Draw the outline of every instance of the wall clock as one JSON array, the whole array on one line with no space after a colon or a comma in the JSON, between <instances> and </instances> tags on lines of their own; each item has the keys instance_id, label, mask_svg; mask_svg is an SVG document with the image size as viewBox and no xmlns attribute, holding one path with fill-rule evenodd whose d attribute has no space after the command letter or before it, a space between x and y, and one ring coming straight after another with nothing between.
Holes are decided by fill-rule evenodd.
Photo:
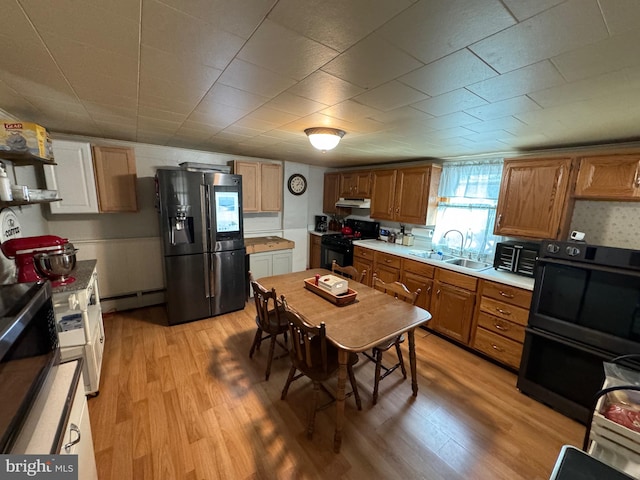
<instances>
[{"instance_id":1,"label":"wall clock","mask_svg":"<svg viewBox=\"0 0 640 480\"><path fill-rule=\"evenodd\" d=\"M294 195L302 195L306 191L307 187L307 181L305 177L300 174L294 174L289 177L288 182L288 188L290 192Z\"/></svg>"}]
</instances>

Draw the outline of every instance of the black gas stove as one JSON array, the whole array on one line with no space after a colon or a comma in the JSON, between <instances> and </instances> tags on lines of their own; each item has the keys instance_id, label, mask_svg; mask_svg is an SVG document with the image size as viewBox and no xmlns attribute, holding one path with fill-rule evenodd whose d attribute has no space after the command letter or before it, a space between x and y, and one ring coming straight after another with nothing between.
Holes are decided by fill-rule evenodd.
<instances>
[{"instance_id":1,"label":"black gas stove","mask_svg":"<svg viewBox=\"0 0 640 480\"><path fill-rule=\"evenodd\" d=\"M333 259L342 266L353 265L353 240L374 239L378 237L379 223L375 222L347 219L344 226L351 228L352 234L326 234L322 236L321 243L321 266L330 270Z\"/></svg>"}]
</instances>

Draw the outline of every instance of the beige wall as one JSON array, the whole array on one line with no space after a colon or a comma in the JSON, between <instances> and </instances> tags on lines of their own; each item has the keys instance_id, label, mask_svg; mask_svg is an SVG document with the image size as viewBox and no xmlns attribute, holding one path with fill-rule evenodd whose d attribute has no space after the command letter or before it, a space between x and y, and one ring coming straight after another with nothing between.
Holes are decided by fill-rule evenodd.
<instances>
[{"instance_id":1,"label":"beige wall","mask_svg":"<svg viewBox=\"0 0 640 480\"><path fill-rule=\"evenodd\" d=\"M576 201L571 224L571 230L577 230L586 233L585 241L591 244L633 249L640 249L640 203L634 202L577 201Z\"/></svg>"}]
</instances>

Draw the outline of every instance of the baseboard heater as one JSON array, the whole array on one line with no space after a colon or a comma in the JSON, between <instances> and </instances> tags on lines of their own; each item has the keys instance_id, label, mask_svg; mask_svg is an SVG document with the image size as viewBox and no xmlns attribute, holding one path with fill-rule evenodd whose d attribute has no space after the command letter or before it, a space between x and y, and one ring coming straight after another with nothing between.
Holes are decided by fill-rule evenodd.
<instances>
[{"instance_id":1,"label":"baseboard heater","mask_svg":"<svg viewBox=\"0 0 640 480\"><path fill-rule=\"evenodd\" d=\"M130 298L138 298L147 295L151 295L161 293L165 293L167 289L157 289L155 290L143 291L111 296L107 297L101 297L101 301L108 301L125 299Z\"/></svg>"}]
</instances>

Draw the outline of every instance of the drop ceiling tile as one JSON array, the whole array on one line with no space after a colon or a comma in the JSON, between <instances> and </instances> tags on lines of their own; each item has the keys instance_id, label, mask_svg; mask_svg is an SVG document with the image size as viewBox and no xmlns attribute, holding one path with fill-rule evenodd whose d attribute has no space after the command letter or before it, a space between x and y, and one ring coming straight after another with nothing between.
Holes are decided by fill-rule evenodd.
<instances>
[{"instance_id":1,"label":"drop ceiling tile","mask_svg":"<svg viewBox=\"0 0 640 480\"><path fill-rule=\"evenodd\" d=\"M251 118L258 119L263 121L268 122L273 125L277 126L289 123L296 120L300 118L300 116L287 113L279 110L273 109L265 105L258 108L252 112L248 116Z\"/></svg>"},{"instance_id":2,"label":"drop ceiling tile","mask_svg":"<svg viewBox=\"0 0 640 480\"><path fill-rule=\"evenodd\" d=\"M486 105L468 109L465 110L466 113L482 120L490 120L513 115L542 108L538 104L526 96L520 96Z\"/></svg>"},{"instance_id":3,"label":"drop ceiling tile","mask_svg":"<svg viewBox=\"0 0 640 480\"><path fill-rule=\"evenodd\" d=\"M640 65L640 56L637 51L637 46L640 42L640 28L607 39L596 44L557 56L552 59L553 63L564 77L569 81L573 81L595 76L633 66Z\"/></svg>"},{"instance_id":4,"label":"drop ceiling tile","mask_svg":"<svg viewBox=\"0 0 640 480\"><path fill-rule=\"evenodd\" d=\"M499 0L450 0L448 1L420 1L404 11L380 29L378 33L392 43L425 63L429 63L463 48L470 44L502 30L517 22Z\"/></svg>"},{"instance_id":5,"label":"drop ceiling tile","mask_svg":"<svg viewBox=\"0 0 640 480\"><path fill-rule=\"evenodd\" d=\"M470 124L477 123L478 119L464 112L454 112L446 115L429 119L424 121L423 124L428 126L436 130L449 129L455 127L462 126Z\"/></svg>"},{"instance_id":6,"label":"drop ceiling tile","mask_svg":"<svg viewBox=\"0 0 640 480\"><path fill-rule=\"evenodd\" d=\"M189 115L188 120L218 126L226 127L232 124L249 113L249 110L211 102L209 103L200 105Z\"/></svg>"},{"instance_id":7,"label":"drop ceiling tile","mask_svg":"<svg viewBox=\"0 0 640 480\"><path fill-rule=\"evenodd\" d=\"M408 105L419 101L429 97L427 95L408 86L396 81L391 81L355 97L354 100L360 103L374 108L378 110L387 111Z\"/></svg>"},{"instance_id":8,"label":"drop ceiling tile","mask_svg":"<svg viewBox=\"0 0 640 480\"><path fill-rule=\"evenodd\" d=\"M141 35L141 44L146 45L178 55L188 52L190 56L196 56L200 63L216 68L224 69L235 56L244 43L244 39L219 28L213 28L205 22L200 19L192 17L153 0L146 0L143 4Z\"/></svg>"},{"instance_id":9,"label":"drop ceiling tile","mask_svg":"<svg viewBox=\"0 0 640 480\"><path fill-rule=\"evenodd\" d=\"M434 116L440 116L469 109L475 107L486 105L488 102L469 91L462 88L415 103L411 105L412 107L430 114Z\"/></svg>"},{"instance_id":10,"label":"drop ceiling tile","mask_svg":"<svg viewBox=\"0 0 640 480\"><path fill-rule=\"evenodd\" d=\"M210 103L221 105L225 105L237 108L246 111L254 110L268 101L268 97L252 93L219 83L215 83L202 100L201 105L206 105Z\"/></svg>"},{"instance_id":11,"label":"drop ceiling tile","mask_svg":"<svg viewBox=\"0 0 640 480\"><path fill-rule=\"evenodd\" d=\"M566 83L562 77L551 63L547 61L544 61L539 63L474 84L466 88L472 92L490 102L495 102Z\"/></svg>"},{"instance_id":12,"label":"drop ceiling tile","mask_svg":"<svg viewBox=\"0 0 640 480\"><path fill-rule=\"evenodd\" d=\"M498 74L466 48L423 67L400 78L400 81L431 96L436 96L487 79L497 76Z\"/></svg>"},{"instance_id":13,"label":"drop ceiling tile","mask_svg":"<svg viewBox=\"0 0 640 480\"><path fill-rule=\"evenodd\" d=\"M327 105L293 94L289 92L285 91L265 104L264 106L276 110L299 116L305 116L323 109L327 107Z\"/></svg>"},{"instance_id":14,"label":"drop ceiling tile","mask_svg":"<svg viewBox=\"0 0 640 480\"><path fill-rule=\"evenodd\" d=\"M465 125L465 128L478 133L494 132L501 130L512 132L516 129L524 127L524 123L514 117L504 117L499 119L484 121Z\"/></svg>"},{"instance_id":15,"label":"drop ceiling tile","mask_svg":"<svg viewBox=\"0 0 640 480\"><path fill-rule=\"evenodd\" d=\"M268 18L288 28L326 45L338 51L342 52L365 37L406 8L412 4L406 0L396 0L392 2L385 0L351 0L347 2L339 0L327 0L319 2L315 0L280 0L269 14Z\"/></svg>"},{"instance_id":16,"label":"drop ceiling tile","mask_svg":"<svg viewBox=\"0 0 640 480\"><path fill-rule=\"evenodd\" d=\"M607 38L608 33L596 0L570 0L525 21L496 34L471 46L470 49L497 71L501 73L508 72Z\"/></svg>"},{"instance_id":17,"label":"drop ceiling tile","mask_svg":"<svg viewBox=\"0 0 640 480\"><path fill-rule=\"evenodd\" d=\"M219 83L252 93L268 97L274 97L296 83L293 79L262 68L239 59L235 59L218 79Z\"/></svg>"},{"instance_id":18,"label":"drop ceiling tile","mask_svg":"<svg viewBox=\"0 0 640 480\"><path fill-rule=\"evenodd\" d=\"M31 42L27 41L23 42L21 37L10 37L0 33L0 41L2 45L3 54L0 59L0 67L3 71L7 71L17 75L26 74L26 70L38 69L42 75L61 76L59 69L53 60L50 54L39 40Z\"/></svg>"},{"instance_id":19,"label":"drop ceiling tile","mask_svg":"<svg viewBox=\"0 0 640 480\"><path fill-rule=\"evenodd\" d=\"M43 72L38 69L36 65L30 65L24 68L24 74L18 75L0 69L0 80L15 91L24 96L32 96L45 98L49 98L60 101L76 101L77 97L66 81L60 76L54 76L48 77L43 75Z\"/></svg>"},{"instance_id":20,"label":"drop ceiling tile","mask_svg":"<svg viewBox=\"0 0 640 480\"><path fill-rule=\"evenodd\" d=\"M244 0L240 2L236 0L198 0L185 2L184 0L162 0L162 2L195 18L201 19L212 27L222 29L248 39L250 34L254 31L273 6L274 0Z\"/></svg>"},{"instance_id":21,"label":"drop ceiling tile","mask_svg":"<svg viewBox=\"0 0 640 480\"><path fill-rule=\"evenodd\" d=\"M301 80L337 56L338 52L267 19L260 26L238 53L238 58L294 79Z\"/></svg>"},{"instance_id":22,"label":"drop ceiling tile","mask_svg":"<svg viewBox=\"0 0 640 480\"><path fill-rule=\"evenodd\" d=\"M82 88L76 88L79 97L83 102L94 103L116 108L121 108L136 109L138 105L138 100L136 96L124 96L118 91L114 92L110 89L107 91L88 87L85 89L84 85Z\"/></svg>"},{"instance_id":23,"label":"drop ceiling tile","mask_svg":"<svg viewBox=\"0 0 640 480\"><path fill-rule=\"evenodd\" d=\"M125 77L119 77L107 76L99 74L87 75L82 72L74 72L67 77L74 91L81 100L86 101L92 101L98 103L107 103L107 98L115 99L126 98L136 102L138 91L138 85L136 81ZM122 106L122 101L115 100L117 105Z\"/></svg>"},{"instance_id":24,"label":"drop ceiling tile","mask_svg":"<svg viewBox=\"0 0 640 480\"><path fill-rule=\"evenodd\" d=\"M392 125L408 123L425 120L433 117L433 116L417 109L408 106L399 108L375 115L372 119L388 125Z\"/></svg>"},{"instance_id":25,"label":"drop ceiling tile","mask_svg":"<svg viewBox=\"0 0 640 480\"><path fill-rule=\"evenodd\" d=\"M145 106L161 110L170 111L174 111L180 114L188 114L194 109L194 105L190 103L184 103L173 98L161 97L156 96L143 92L141 92L137 103L141 106Z\"/></svg>"},{"instance_id":26,"label":"drop ceiling tile","mask_svg":"<svg viewBox=\"0 0 640 480\"><path fill-rule=\"evenodd\" d=\"M428 141L437 141L441 140L454 138L458 137L462 137L473 133L472 131L461 126L450 127L452 128L440 129L436 131L424 132L424 139Z\"/></svg>"},{"instance_id":27,"label":"drop ceiling tile","mask_svg":"<svg viewBox=\"0 0 640 480\"><path fill-rule=\"evenodd\" d=\"M629 30L633 30L637 29L640 22L640 2L633 0L598 0L603 13L606 23L611 35L616 35Z\"/></svg>"},{"instance_id":28,"label":"drop ceiling tile","mask_svg":"<svg viewBox=\"0 0 640 480\"><path fill-rule=\"evenodd\" d=\"M288 89L288 93L307 98L326 105L332 105L352 97L364 91L364 89L354 84L322 71L318 71L310 75L310 76Z\"/></svg>"},{"instance_id":29,"label":"drop ceiling tile","mask_svg":"<svg viewBox=\"0 0 640 480\"><path fill-rule=\"evenodd\" d=\"M251 117L251 115L247 115L233 124L233 125L227 128L246 128L256 132L262 133L270 131L277 127L277 124L264 120Z\"/></svg>"},{"instance_id":30,"label":"drop ceiling tile","mask_svg":"<svg viewBox=\"0 0 640 480\"><path fill-rule=\"evenodd\" d=\"M537 0L533 2L526 0L504 0L504 2L514 16L520 21L524 20L540 13L565 1L566 0Z\"/></svg>"},{"instance_id":31,"label":"drop ceiling tile","mask_svg":"<svg viewBox=\"0 0 640 480\"><path fill-rule=\"evenodd\" d=\"M161 78L163 81L175 84L178 89L196 89L200 91L207 91L213 84L222 72L222 70L198 63L195 57L186 55L177 55L145 46L141 46L140 71L140 78L142 81L154 78Z\"/></svg>"},{"instance_id":32,"label":"drop ceiling tile","mask_svg":"<svg viewBox=\"0 0 640 480\"><path fill-rule=\"evenodd\" d=\"M401 50L395 47L378 35L373 34L357 44L324 66L322 70L351 83L366 88L372 88L396 78L422 66L420 62Z\"/></svg>"},{"instance_id":33,"label":"drop ceiling tile","mask_svg":"<svg viewBox=\"0 0 640 480\"><path fill-rule=\"evenodd\" d=\"M87 44L100 49L115 52L123 56L132 56L137 59L138 53L139 25L139 10L133 17L123 13L113 5L95 2L82 2L74 0L56 0L54 8L44 8L42 2L38 0L22 0L21 4L38 32L46 40L51 33L58 36L62 36L77 42Z\"/></svg>"},{"instance_id":34,"label":"drop ceiling tile","mask_svg":"<svg viewBox=\"0 0 640 480\"><path fill-rule=\"evenodd\" d=\"M529 96L541 106L546 108L565 103L575 102L595 98L606 95L615 90L627 89L637 87L637 82L633 82L629 81L625 70L614 72L596 77L570 83L531 93Z\"/></svg>"},{"instance_id":35,"label":"drop ceiling tile","mask_svg":"<svg viewBox=\"0 0 640 480\"><path fill-rule=\"evenodd\" d=\"M146 106L141 106L136 110L140 115L145 117L154 118L161 120L173 120L183 122L186 120L187 116L186 114L179 114L175 112L167 111L159 109Z\"/></svg>"},{"instance_id":36,"label":"drop ceiling tile","mask_svg":"<svg viewBox=\"0 0 640 480\"><path fill-rule=\"evenodd\" d=\"M354 122L363 118L376 116L374 115L381 112L379 110L363 105L351 100L347 100L321 111L320 113L331 117Z\"/></svg>"},{"instance_id":37,"label":"drop ceiling tile","mask_svg":"<svg viewBox=\"0 0 640 480\"><path fill-rule=\"evenodd\" d=\"M177 101L182 103L191 105L193 110L206 93L206 89L194 89L182 88L177 84L168 82L161 78L155 77L147 77L140 80L139 94L141 98L150 96L170 98L173 101Z\"/></svg>"}]
</instances>

